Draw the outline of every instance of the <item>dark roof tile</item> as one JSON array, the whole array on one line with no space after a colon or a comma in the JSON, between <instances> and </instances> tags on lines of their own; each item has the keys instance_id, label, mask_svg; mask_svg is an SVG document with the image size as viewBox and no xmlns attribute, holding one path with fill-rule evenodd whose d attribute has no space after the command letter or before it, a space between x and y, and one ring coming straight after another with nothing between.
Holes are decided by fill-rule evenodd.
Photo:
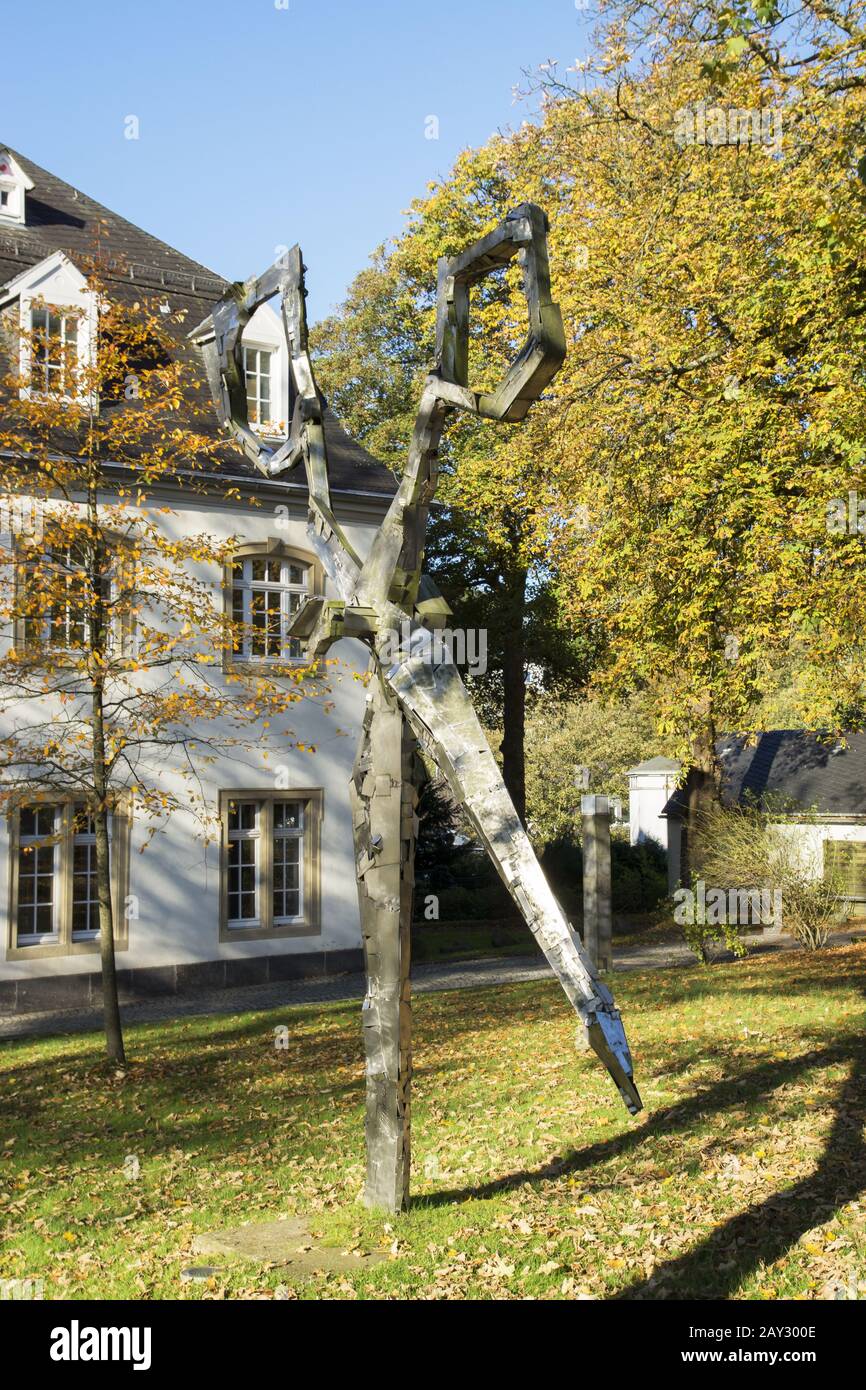
<instances>
[{"instance_id":1,"label":"dark roof tile","mask_svg":"<svg viewBox=\"0 0 866 1390\"><path fill-rule=\"evenodd\" d=\"M716 748L722 771L722 799L724 804L754 805L766 809L805 811L812 809L823 815L866 815L866 733L850 733L838 738L827 733L795 730L774 730L755 735L725 735L717 741ZM687 807L687 787L685 783L669 799L662 814L682 818Z\"/></svg>"},{"instance_id":2,"label":"dark roof tile","mask_svg":"<svg viewBox=\"0 0 866 1390\"><path fill-rule=\"evenodd\" d=\"M173 310L186 309L186 329L203 320L229 283L220 276L110 210L8 146L0 145L9 151L35 185L27 195L26 225L0 227L0 286L60 249L79 265L95 253L100 225L104 230L102 251L115 261L114 273L108 271L115 294L126 302L163 293ZM346 432L335 415L328 410L324 424L332 489L337 493L366 494L386 500L397 490L394 475ZM225 449L208 464L208 474L248 479L251 484L262 479L252 463L227 439ZM305 481L297 469L282 480L293 490ZM178 352L192 354L196 352L181 333L178 339ZM215 411L212 424L215 436L220 432ZM269 487L279 486L280 479L270 480Z\"/></svg>"}]
</instances>

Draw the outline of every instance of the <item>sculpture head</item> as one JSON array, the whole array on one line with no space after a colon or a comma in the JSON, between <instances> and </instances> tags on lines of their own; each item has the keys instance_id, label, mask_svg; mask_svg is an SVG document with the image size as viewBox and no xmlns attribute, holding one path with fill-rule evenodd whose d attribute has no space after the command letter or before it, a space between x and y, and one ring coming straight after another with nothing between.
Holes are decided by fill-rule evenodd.
<instances>
[{"instance_id":1,"label":"sculpture head","mask_svg":"<svg viewBox=\"0 0 866 1390\"><path fill-rule=\"evenodd\" d=\"M525 204L513 209L492 232L455 257L439 260L437 307L437 361L433 376L438 380L440 398L450 406L490 419L512 422L522 420L560 367L567 353L560 308L552 302L547 244L547 218L535 204ZM516 256L521 264L529 325L527 339L494 391L476 392L468 383L469 307L471 287Z\"/></svg>"},{"instance_id":2,"label":"sculpture head","mask_svg":"<svg viewBox=\"0 0 866 1390\"><path fill-rule=\"evenodd\" d=\"M383 611L390 605L424 625L444 622L450 610L421 572L428 509L436 488L438 446L448 411L460 410L495 421L521 421L557 371L565 356L564 330L558 306L551 299L546 216L538 206L525 203L511 211L495 229L455 257L441 259L438 266L436 361L426 380L405 469L392 504L363 563L353 551L331 508L323 415L325 404L317 387L308 345L303 258L298 245L283 254L262 276L229 288L206 321L189 336L201 347L218 416L260 471L272 477L304 461L309 489L311 529L325 568L337 587L343 606L318 599L299 615L292 633L308 643L310 655L321 655L339 636L351 634L372 641L384 621L393 626L393 614ZM528 319L528 337L492 391L475 391L468 381L470 288L514 259L519 259ZM250 423L245 387L242 338L244 328L260 305L278 295L289 360L291 425L286 440L277 447L270 447Z\"/></svg>"},{"instance_id":3,"label":"sculpture head","mask_svg":"<svg viewBox=\"0 0 866 1390\"><path fill-rule=\"evenodd\" d=\"M547 219L538 205L524 204L512 210L494 230L455 257L441 259L438 265L436 359L425 388L448 409L467 411L492 420L512 422L522 420L562 364L566 349L560 309L552 302L547 247ZM309 350L305 303L304 263L298 245L283 253L263 275L231 287L190 337L201 347L218 414L254 463L269 476L293 466L302 456L301 438L306 420L320 419L323 402L316 386ZM527 339L493 391L474 391L468 380L470 288L516 257L521 264L529 325ZM269 448L250 425L244 381L242 337L245 327L259 306L278 295L290 364L291 427L286 442L277 448Z\"/></svg>"}]
</instances>

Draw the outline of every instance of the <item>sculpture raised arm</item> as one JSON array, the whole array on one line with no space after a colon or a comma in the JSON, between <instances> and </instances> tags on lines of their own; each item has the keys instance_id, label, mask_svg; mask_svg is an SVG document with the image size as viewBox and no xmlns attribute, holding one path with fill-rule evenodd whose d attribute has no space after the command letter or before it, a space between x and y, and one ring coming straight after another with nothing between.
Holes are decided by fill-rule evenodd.
<instances>
[{"instance_id":1,"label":"sculpture raised arm","mask_svg":"<svg viewBox=\"0 0 866 1390\"><path fill-rule=\"evenodd\" d=\"M229 292L193 336L201 344L219 415L258 468L270 477L304 462L309 490L308 533L340 598L313 597L304 604L289 630L317 656L342 636L358 637L371 649L372 687L351 785L358 882L368 981L364 1010L367 1084L368 1203L396 1211L408 1202L410 1046L409 953L417 788L421 776L414 746L421 744L444 775L585 1027L588 1041L607 1068L631 1114L641 1108L624 1029L609 990L598 977L547 884L450 653L433 647L432 630L450 611L422 570L427 514L436 489L438 446L449 411L460 410L497 421L521 421L555 374L566 355L561 315L551 296L544 213L532 204L515 208L491 234L439 265L436 364L425 381L404 475L365 560L358 559L333 514L329 491L323 405L309 356L304 298L304 266L297 246L260 278ZM472 285L516 256L521 262L530 325L526 341L494 391L474 391L468 381L469 293ZM287 440L277 449L268 449L249 425L242 365L242 328L259 305L278 292L290 358L292 420Z\"/></svg>"}]
</instances>

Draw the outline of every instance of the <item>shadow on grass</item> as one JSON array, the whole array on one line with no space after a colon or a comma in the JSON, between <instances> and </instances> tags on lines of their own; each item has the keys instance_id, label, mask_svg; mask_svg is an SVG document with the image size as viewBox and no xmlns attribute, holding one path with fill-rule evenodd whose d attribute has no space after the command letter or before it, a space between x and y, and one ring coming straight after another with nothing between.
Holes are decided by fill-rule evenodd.
<instances>
[{"instance_id":1,"label":"shadow on grass","mask_svg":"<svg viewBox=\"0 0 866 1390\"><path fill-rule=\"evenodd\" d=\"M616 1300L694 1297L696 1288L705 1299L724 1299L731 1296L745 1277L781 1258L808 1230L830 1218L841 1206L858 1198L866 1188L866 1146L863 1135L866 1118L866 1042L836 1059L851 1061L851 1070L834 1104L834 1121L815 1171L790 1187L772 1195L718 1227L709 1237L686 1253L658 1268L650 1278L631 1284L616 1294Z\"/></svg>"},{"instance_id":2,"label":"shadow on grass","mask_svg":"<svg viewBox=\"0 0 866 1390\"><path fill-rule=\"evenodd\" d=\"M137 1154L151 1163L179 1146L196 1147L208 1160L218 1160L225 1152L258 1142L278 1127L285 1142L287 1122L297 1124L297 1136L340 1115L358 1111L357 1133L361 1137L365 1089L360 1009L353 1001L329 1006L331 1027L322 1027L321 1011L314 1007L295 1012L271 1009L237 1017L185 1018L169 1023L149 1022L129 1035L126 1079L115 1080L117 1069L100 1055L101 1038L87 1038L83 1049L64 1056L61 1043L53 1039L52 1057L6 1055L16 1091L6 1097L10 1119L23 1130L19 1156L34 1168L54 1163L59 1151L70 1164L88 1161L96 1138L104 1156L122 1160L133 1136ZM429 1083L458 1063L468 1064L474 1054L463 1038L504 1024L501 1015L477 1007L451 1010L439 1035L465 1050L465 1055L415 1066L415 1079ZM266 1119L257 1109L244 1084L262 1081L269 1087L261 1103L275 1107ZM544 1019L555 1011L546 997L523 1010L524 1019ZM289 1030L286 1050L274 1046L274 1029L285 1024ZM242 1101L234 1108L225 1107L225 1097L238 1088Z\"/></svg>"},{"instance_id":3,"label":"shadow on grass","mask_svg":"<svg viewBox=\"0 0 866 1390\"><path fill-rule=\"evenodd\" d=\"M142 1066L138 1085L120 1087L115 1108L106 1113L63 1113L48 1127L66 1071L77 1084L96 1063L94 1055L52 1056L47 1072L44 1058L28 1058L15 1065L17 1117L26 1124L30 1162L49 1164L61 1147L65 1163L84 1157L94 1142L122 1157L132 1128L142 1158L155 1159L177 1145L196 1145L205 1161L262 1138L277 1118L299 1120L298 1134L280 1135L280 1145L297 1143L303 1132L350 1110L362 1114L364 1085L361 1073L351 1079L336 1069L362 1063L360 1029L355 1033L355 1004L328 1009L335 1028L322 1028L318 1007L290 1015L295 1024L313 1027L292 1040L298 1051L285 1057L285 1088L278 1097L281 1112L266 1117L245 1103L232 1108L221 1104L239 1079L267 1076L276 1065L268 1033L276 1023L291 1020L277 1009L233 1019L177 1021L167 1038L158 1036L163 1025L149 1024L134 1046L154 1053ZM647 1142L681 1133L711 1114L755 1104L781 1087L841 1065L850 1069L837 1097L831 1134L812 1174L730 1219L691 1249L615 1294L618 1300L688 1297L727 1298L757 1267L777 1260L809 1229L866 1189L866 1147L861 1136L866 1113L866 1038L850 1032L808 1052L810 1029L805 1029L800 1056L756 1062L719 1053L715 1061L729 1073L689 1097L654 1112L645 1123L535 1169L516 1172L479 1185L418 1197L415 1206L432 1209L496 1196L526 1184L537 1187L630 1156L640 1157ZM455 1041L503 1023L501 990L494 1009L474 990L469 997L434 1009L438 1041ZM856 969L830 979L816 961L786 962L772 982L756 980L748 993L756 1004L782 989L786 997L802 990L851 987ZM667 1003L675 1008L709 991L735 994L749 986L733 972L722 984L712 971L671 992ZM542 989L543 995L525 998L522 1020L558 1015L555 985L512 986L519 996ZM684 1059L682 1039L676 1068L661 1042L650 1051L671 1072L706 1059L702 1044L689 1044ZM632 1003L658 1007L658 984L649 978L631 991ZM454 1058L430 1069L430 1074L454 1065Z\"/></svg>"},{"instance_id":4,"label":"shadow on grass","mask_svg":"<svg viewBox=\"0 0 866 1390\"><path fill-rule=\"evenodd\" d=\"M433 1207L493 1197L526 1184L535 1187L640 1150L648 1139L670 1135L711 1113L746 1104L801 1078L804 1073L849 1064L850 1070L834 1104L834 1120L826 1144L813 1173L727 1221L691 1250L657 1268L649 1278L632 1283L612 1297L620 1301L667 1298L728 1299L747 1276L781 1258L805 1233L866 1190L866 1038L851 1036L837 1043L783 1062L776 1060L706 1088L688 1100L659 1110L647 1123L534 1170L524 1170L478 1186L442 1192L418 1198L415 1205Z\"/></svg>"}]
</instances>

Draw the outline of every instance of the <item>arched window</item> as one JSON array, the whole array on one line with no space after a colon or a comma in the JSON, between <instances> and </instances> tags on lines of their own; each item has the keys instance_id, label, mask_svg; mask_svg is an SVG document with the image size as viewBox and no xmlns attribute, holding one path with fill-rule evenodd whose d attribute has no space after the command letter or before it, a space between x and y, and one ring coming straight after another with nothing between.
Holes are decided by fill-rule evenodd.
<instances>
[{"instance_id":1,"label":"arched window","mask_svg":"<svg viewBox=\"0 0 866 1390\"><path fill-rule=\"evenodd\" d=\"M230 574L231 615L235 628L232 657L235 662L268 663L300 662L305 659L302 643L288 635L288 627L306 597L321 592L319 568L313 557L291 549L278 540L245 547L235 555Z\"/></svg>"}]
</instances>

